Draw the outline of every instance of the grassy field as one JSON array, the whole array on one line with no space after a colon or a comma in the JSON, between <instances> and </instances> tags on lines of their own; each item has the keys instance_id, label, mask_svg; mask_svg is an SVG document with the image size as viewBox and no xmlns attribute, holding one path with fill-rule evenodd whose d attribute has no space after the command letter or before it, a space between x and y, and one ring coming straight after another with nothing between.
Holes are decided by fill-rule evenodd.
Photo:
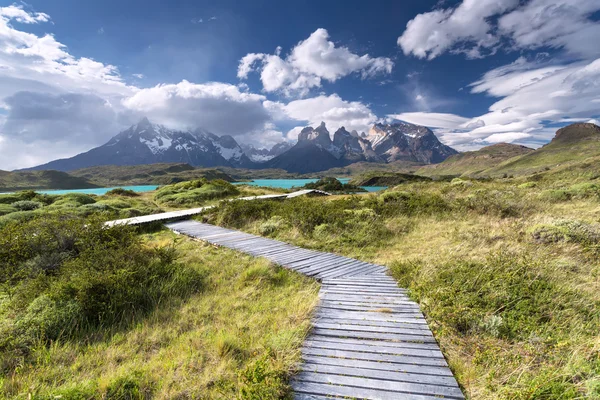
<instances>
[{"instance_id":1,"label":"grassy field","mask_svg":"<svg viewBox=\"0 0 600 400\"><path fill-rule=\"evenodd\" d=\"M129 227L102 229L100 221L62 216L33 219L25 224L9 224L0 231L0 260L4 266L0 278L0 399L159 399L190 398L223 399L258 399L283 398L288 395L287 378L299 360L299 348L308 330L310 313L316 303L318 287L316 282L257 259L174 235L166 231L139 235Z\"/></svg>"},{"instance_id":2,"label":"grassy field","mask_svg":"<svg viewBox=\"0 0 600 400\"><path fill-rule=\"evenodd\" d=\"M403 184L379 194L289 200L285 202L234 202L206 212L201 219L294 243L306 247L334 252L389 266L401 286L409 288L411 296L419 302L440 345L465 393L472 399L557 399L600 398L600 236L600 185L585 175L560 179L550 176L535 175L528 178L479 181L456 179L450 182L420 182Z\"/></svg>"}]
</instances>

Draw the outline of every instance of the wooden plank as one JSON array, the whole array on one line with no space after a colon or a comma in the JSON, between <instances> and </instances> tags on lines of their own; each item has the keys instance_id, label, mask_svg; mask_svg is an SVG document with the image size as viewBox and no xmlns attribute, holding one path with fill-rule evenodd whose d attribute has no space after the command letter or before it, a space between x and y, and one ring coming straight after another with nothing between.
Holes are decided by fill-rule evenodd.
<instances>
[{"instance_id":1,"label":"wooden plank","mask_svg":"<svg viewBox=\"0 0 600 400\"><path fill-rule=\"evenodd\" d=\"M303 355L302 358L304 362L322 365L326 365L350 367L396 372L409 373L424 375L447 377L454 379L450 369L446 367L436 367L408 364L402 364L377 361L370 361L320 356Z\"/></svg>"},{"instance_id":2,"label":"wooden plank","mask_svg":"<svg viewBox=\"0 0 600 400\"><path fill-rule=\"evenodd\" d=\"M349 377L341 375L318 373L304 371L299 374L296 379L300 381L357 387L380 390L390 391L400 393L426 395L457 399L463 399L464 397L462 393L458 387L453 387L437 385L421 384L417 384L406 382L356 377Z\"/></svg>"},{"instance_id":3,"label":"wooden plank","mask_svg":"<svg viewBox=\"0 0 600 400\"><path fill-rule=\"evenodd\" d=\"M336 350L341 350L374 353L415 356L444 359L444 358L440 350L434 349L425 349L401 347L382 346L380 341L371 341L380 345L370 344L372 345L365 344L365 340L360 343L349 343L342 341L322 341L309 338L305 341L304 346L309 347Z\"/></svg>"},{"instance_id":4,"label":"wooden plank","mask_svg":"<svg viewBox=\"0 0 600 400\"><path fill-rule=\"evenodd\" d=\"M382 333L359 332L353 331L342 331L320 328L315 328L311 331L319 335L336 337L370 339L394 341L399 342L412 342L435 343L435 339L429 336L423 335L388 334Z\"/></svg>"},{"instance_id":5,"label":"wooden plank","mask_svg":"<svg viewBox=\"0 0 600 400\"><path fill-rule=\"evenodd\" d=\"M440 397L414 394L402 394L395 392L357 387L334 385L327 383L320 383L297 381L293 381L291 386L295 393L303 393L323 395L335 398L339 397L349 399L384 400L440 400Z\"/></svg>"},{"instance_id":6,"label":"wooden plank","mask_svg":"<svg viewBox=\"0 0 600 400\"><path fill-rule=\"evenodd\" d=\"M425 319L421 316L417 318L404 316L391 313L374 312L358 312L352 311L330 310L324 311L318 309L315 314L316 317L323 317L347 319L381 321L410 323L426 325Z\"/></svg>"},{"instance_id":7,"label":"wooden plank","mask_svg":"<svg viewBox=\"0 0 600 400\"><path fill-rule=\"evenodd\" d=\"M376 326L385 327L394 327L420 330L429 331L429 329L426 325L420 324L414 324L397 322L381 321L375 321L366 319L362 319L358 320L345 318L339 319L328 317L317 317L313 320L316 322L343 323L354 325Z\"/></svg>"},{"instance_id":8,"label":"wooden plank","mask_svg":"<svg viewBox=\"0 0 600 400\"><path fill-rule=\"evenodd\" d=\"M304 371L316 373L336 374L348 376L352 376L377 379L413 383L419 383L431 385L436 385L452 387L457 387L456 381L453 377L402 372L398 372L391 370L371 369L367 368L321 364L309 363L304 363L301 368Z\"/></svg>"},{"instance_id":9,"label":"wooden plank","mask_svg":"<svg viewBox=\"0 0 600 400\"><path fill-rule=\"evenodd\" d=\"M430 331L422 330L417 330L406 328L401 328L381 327L365 325L356 325L336 323L327 322L319 321L314 323L314 328L322 328L335 330L348 331L373 332L386 333L393 333L411 335L416 335L433 336Z\"/></svg>"}]
</instances>

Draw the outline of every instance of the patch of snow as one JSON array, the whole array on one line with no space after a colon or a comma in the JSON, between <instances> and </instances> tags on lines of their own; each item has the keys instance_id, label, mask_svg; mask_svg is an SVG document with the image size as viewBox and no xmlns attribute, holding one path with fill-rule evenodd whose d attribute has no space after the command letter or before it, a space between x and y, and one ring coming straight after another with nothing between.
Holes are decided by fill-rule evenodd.
<instances>
[{"instance_id":1,"label":"patch of snow","mask_svg":"<svg viewBox=\"0 0 600 400\"><path fill-rule=\"evenodd\" d=\"M249 157L252 161L257 162L265 162L270 160L274 158L274 156L270 155L263 155L257 154L253 154Z\"/></svg>"},{"instance_id":2,"label":"patch of snow","mask_svg":"<svg viewBox=\"0 0 600 400\"><path fill-rule=\"evenodd\" d=\"M223 157L227 160L236 159L234 160L239 160L243 153L239 147L232 148L228 148L224 147L219 144L215 143L215 146Z\"/></svg>"},{"instance_id":3,"label":"patch of snow","mask_svg":"<svg viewBox=\"0 0 600 400\"><path fill-rule=\"evenodd\" d=\"M141 137L140 136L139 141L147 146L153 154L161 153L165 151L171 147L172 142L171 138L165 137L155 137L149 140Z\"/></svg>"}]
</instances>

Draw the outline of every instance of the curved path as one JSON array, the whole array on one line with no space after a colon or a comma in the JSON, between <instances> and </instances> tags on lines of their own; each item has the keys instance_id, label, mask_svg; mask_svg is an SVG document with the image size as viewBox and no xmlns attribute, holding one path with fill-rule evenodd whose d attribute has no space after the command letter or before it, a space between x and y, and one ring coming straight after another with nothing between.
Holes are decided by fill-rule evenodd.
<instances>
[{"instance_id":1,"label":"curved path","mask_svg":"<svg viewBox=\"0 0 600 400\"><path fill-rule=\"evenodd\" d=\"M464 397L437 344L417 304L408 298L405 289L399 288L394 280L386 274L386 267L333 254L304 249L274 240L194 221L182 221L165 224L169 228L178 233L256 256L264 257L282 266L321 280L320 302L313 320L313 328L302 349L303 362L299 374L294 377L291 383L296 400L343 398L364 399L400 399L431 400L443 398L460 399Z\"/></svg>"}]
</instances>

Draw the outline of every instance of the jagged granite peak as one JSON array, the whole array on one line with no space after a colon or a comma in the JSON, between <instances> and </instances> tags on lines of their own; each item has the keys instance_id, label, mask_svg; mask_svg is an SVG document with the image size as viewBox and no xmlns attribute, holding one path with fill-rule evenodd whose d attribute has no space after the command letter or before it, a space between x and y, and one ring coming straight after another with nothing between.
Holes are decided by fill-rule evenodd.
<instances>
[{"instance_id":1,"label":"jagged granite peak","mask_svg":"<svg viewBox=\"0 0 600 400\"><path fill-rule=\"evenodd\" d=\"M185 130L170 129L162 125L151 123L145 116L136 124L114 136L105 144L67 159L56 160L46 164L35 167L30 169L52 169L65 171L101 165L130 165L160 163L188 163L194 166L212 167L217 166L243 167L250 168L255 167L254 163L244 155L242 150L233 137L229 136L220 137L203 129Z\"/></svg>"},{"instance_id":2,"label":"jagged granite peak","mask_svg":"<svg viewBox=\"0 0 600 400\"><path fill-rule=\"evenodd\" d=\"M311 127L305 127L300 133L298 137L298 142L304 141L308 141L312 142L316 145L321 147L327 150L329 150L332 144L331 138L329 133L324 122L320 122L322 123L315 129Z\"/></svg>"},{"instance_id":3,"label":"jagged granite peak","mask_svg":"<svg viewBox=\"0 0 600 400\"><path fill-rule=\"evenodd\" d=\"M342 127L335 132L333 142L333 147L337 157L352 163L353 162L365 161L380 162L384 161L380 157L376 155L371 146L371 143L367 140L351 133L346 130L345 127Z\"/></svg>"},{"instance_id":4,"label":"jagged granite peak","mask_svg":"<svg viewBox=\"0 0 600 400\"><path fill-rule=\"evenodd\" d=\"M387 162L391 162L401 160L418 162L428 164L441 162L451 155L459 153L457 151L441 143L432 131L426 127L403 122L396 122L398 123L388 124L377 123L370 129L367 138L370 142L375 153Z\"/></svg>"}]
</instances>

